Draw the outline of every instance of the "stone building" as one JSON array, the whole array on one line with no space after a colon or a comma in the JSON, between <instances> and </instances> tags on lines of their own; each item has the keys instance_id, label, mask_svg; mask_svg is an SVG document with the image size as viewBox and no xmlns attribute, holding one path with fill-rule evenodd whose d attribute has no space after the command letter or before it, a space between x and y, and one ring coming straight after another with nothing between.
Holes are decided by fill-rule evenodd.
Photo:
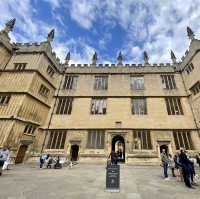
<instances>
[{"instance_id":1,"label":"stone building","mask_svg":"<svg viewBox=\"0 0 200 199\"><path fill-rule=\"evenodd\" d=\"M13 29L16 20L10 20L0 34L0 146L10 146L16 163L26 160L33 160L41 153L46 153L63 156L84 162L105 162L111 150L116 150L120 161L133 164L148 163L159 163L160 151L164 148L171 154L175 154L181 147L186 148L191 155L200 151L200 141L199 137L200 117L200 40L195 39L194 34L191 29L187 28L188 37L192 41L181 62L177 62L174 54L171 50L172 64L150 64L148 54L144 51L144 64L124 64L122 53L118 55L116 64L97 64L97 53L93 55L91 64L69 64L70 58L70 52L66 57L65 63L61 64L59 60L52 51L51 43L54 37L53 29L48 35L46 41L39 43L11 43L8 33Z\"/></svg>"}]
</instances>

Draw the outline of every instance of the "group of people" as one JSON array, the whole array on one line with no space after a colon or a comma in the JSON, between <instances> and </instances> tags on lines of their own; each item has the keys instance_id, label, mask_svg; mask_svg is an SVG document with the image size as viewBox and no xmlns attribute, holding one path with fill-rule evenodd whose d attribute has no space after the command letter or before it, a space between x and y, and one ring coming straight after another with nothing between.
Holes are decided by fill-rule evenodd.
<instances>
[{"instance_id":1,"label":"group of people","mask_svg":"<svg viewBox=\"0 0 200 199\"><path fill-rule=\"evenodd\" d=\"M3 170L8 169L8 166L10 158L10 153L9 148L5 147L1 148L0 149L0 177L2 174Z\"/></svg>"},{"instance_id":2,"label":"group of people","mask_svg":"<svg viewBox=\"0 0 200 199\"><path fill-rule=\"evenodd\" d=\"M173 158L170 154L168 155L165 150L166 149L163 149L161 155L161 160L164 173L164 176L165 180L168 180L168 168L170 168L172 172L172 176L175 177L176 177L176 175L177 174L181 181L182 180L183 180L186 186L190 188L195 188L193 187L198 185L194 182L195 173L195 170L194 161L191 159L189 157L186 150L182 149L181 148L179 153L177 153ZM200 162L199 163L197 162L200 166ZM175 174L175 170L176 172L176 174ZM199 160L200 161L200 157Z\"/></svg>"},{"instance_id":3,"label":"group of people","mask_svg":"<svg viewBox=\"0 0 200 199\"><path fill-rule=\"evenodd\" d=\"M55 169L60 169L62 168L62 164L60 162L60 158L58 155L57 158L54 158L48 154L44 154L40 156L40 168L44 168L44 167L48 168L52 168L53 167Z\"/></svg>"}]
</instances>

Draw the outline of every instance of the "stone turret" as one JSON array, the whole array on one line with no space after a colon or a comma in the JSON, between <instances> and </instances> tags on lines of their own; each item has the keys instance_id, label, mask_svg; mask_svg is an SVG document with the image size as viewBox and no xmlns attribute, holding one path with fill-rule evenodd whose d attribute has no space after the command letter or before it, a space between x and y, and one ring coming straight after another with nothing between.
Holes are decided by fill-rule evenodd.
<instances>
[{"instance_id":1,"label":"stone turret","mask_svg":"<svg viewBox=\"0 0 200 199\"><path fill-rule=\"evenodd\" d=\"M121 51L120 51L117 58L117 63L118 65L122 65L123 57Z\"/></svg>"},{"instance_id":2,"label":"stone turret","mask_svg":"<svg viewBox=\"0 0 200 199\"><path fill-rule=\"evenodd\" d=\"M54 38L55 32L55 30L53 28L49 33L47 37L47 40L48 42L52 42Z\"/></svg>"},{"instance_id":3,"label":"stone turret","mask_svg":"<svg viewBox=\"0 0 200 199\"><path fill-rule=\"evenodd\" d=\"M12 51L14 47L14 46L10 41L9 33L13 30L16 20L14 17L13 19L9 20L5 25L4 29L0 31L0 44L1 42L4 46L5 48L6 46L7 50Z\"/></svg>"},{"instance_id":4,"label":"stone turret","mask_svg":"<svg viewBox=\"0 0 200 199\"><path fill-rule=\"evenodd\" d=\"M173 51L171 49L170 55L171 53L171 59L173 64L176 64L176 57Z\"/></svg>"},{"instance_id":5,"label":"stone turret","mask_svg":"<svg viewBox=\"0 0 200 199\"><path fill-rule=\"evenodd\" d=\"M95 65L96 65L97 59L97 53L95 52L92 58L92 64Z\"/></svg>"},{"instance_id":6,"label":"stone turret","mask_svg":"<svg viewBox=\"0 0 200 199\"><path fill-rule=\"evenodd\" d=\"M193 40L195 35L194 34L190 27L187 27L187 34L190 40Z\"/></svg>"},{"instance_id":7,"label":"stone turret","mask_svg":"<svg viewBox=\"0 0 200 199\"><path fill-rule=\"evenodd\" d=\"M10 20L5 24L5 28L2 30L0 32L1 35L5 37L3 38L7 38L5 39L10 40L8 33L9 35L9 31L10 33L13 29L16 21L16 19L14 18Z\"/></svg>"},{"instance_id":8,"label":"stone turret","mask_svg":"<svg viewBox=\"0 0 200 199\"><path fill-rule=\"evenodd\" d=\"M144 63L145 65L149 65L149 59L148 55L146 51L145 50L143 55L144 57Z\"/></svg>"},{"instance_id":9,"label":"stone turret","mask_svg":"<svg viewBox=\"0 0 200 199\"><path fill-rule=\"evenodd\" d=\"M68 65L70 60L70 52L68 52L65 58L65 64Z\"/></svg>"},{"instance_id":10,"label":"stone turret","mask_svg":"<svg viewBox=\"0 0 200 199\"><path fill-rule=\"evenodd\" d=\"M7 33L7 34L11 31L13 30L16 20L14 17L13 19L9 20L5 25L5 27L3 31Z\"/></svg>"}]
</instances>

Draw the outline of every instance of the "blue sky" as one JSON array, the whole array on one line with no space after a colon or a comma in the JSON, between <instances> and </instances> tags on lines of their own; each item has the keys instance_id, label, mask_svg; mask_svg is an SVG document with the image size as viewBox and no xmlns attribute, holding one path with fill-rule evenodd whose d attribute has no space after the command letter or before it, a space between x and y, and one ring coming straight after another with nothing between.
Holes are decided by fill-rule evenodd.
<instances>
[{"instance_id":1,"label":"blue sky","mask_svg":"<svg viewBox=\"0 0 200 199\"><path fill-rule=\"evenodd\" d=\"M103 0L0 0L0 28L2 29L7 21L12 18L16 18L16 24L14 30L10 35L13 42L35 42L44 41L49 31L55 27L55 38L52 44L54 50L59 58L63 61L67 52L71 51L71 63L90 63L92 55L97 50L99 63L115 63L118 52L121 50L124 58L124 63L143 63L143 50L148 52L151 63L171 62L169 53L172 48L176 55L179 61L189 46L189 42L186 31L186 27L189 26L195 31L196 38L200 38L200 0Z\"/></svg>"}]
</instances>

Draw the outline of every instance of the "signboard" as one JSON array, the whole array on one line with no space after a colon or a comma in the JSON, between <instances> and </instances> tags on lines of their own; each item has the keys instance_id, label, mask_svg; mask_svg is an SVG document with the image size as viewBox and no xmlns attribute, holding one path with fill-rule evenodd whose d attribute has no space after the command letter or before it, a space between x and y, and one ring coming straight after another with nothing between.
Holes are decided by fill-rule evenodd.
<instances>
[{"instance_id":1,"label":"signboard","mask_svg":"<svg viewBox=\"0 0 200 199\"><path fill-rule=\"evenodd\" d=\"M118 165L108 165L106 169L107 169L106 172L106 190L112 192L119 192L120 190L120 166Z\"/></svg>"}]
</instances>

